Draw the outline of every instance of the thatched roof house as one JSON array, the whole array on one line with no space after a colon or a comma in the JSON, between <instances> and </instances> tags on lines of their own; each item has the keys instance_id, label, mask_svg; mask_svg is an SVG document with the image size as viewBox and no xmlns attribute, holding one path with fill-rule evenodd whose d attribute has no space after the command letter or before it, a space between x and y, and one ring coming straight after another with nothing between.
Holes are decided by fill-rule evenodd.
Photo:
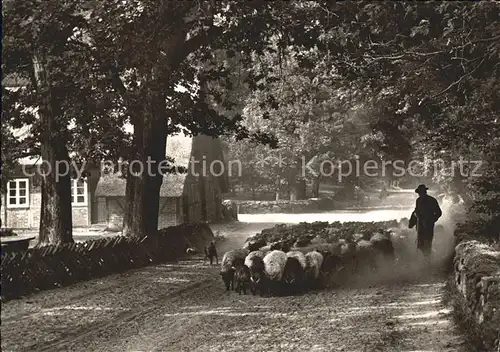
<instances>
[{"instance_id":1,"label":"thatched roof house","mask_svg":"<svg viewBox=\"0 0 500 352\"><path fill-rule=\"evenodd\" d=\"M215 161L215 165L225 164L220 140L204 135L199 135L194 137L177 134L167 138L166 156L173 159L174 166L180 170L184 169L184 172L177 172L165 175L160 191L160 203L159 226L161 228L182 223L204 221L215 221L221 218L221 205L222 199L221 194L228 191L228 178L224 172L221 176L217 176L220 172L216 170L216 176L210 173L210 163ZM99 210L100 221L106 221L109 228L121 229L125 207L125 200L126 180L118 173L103 175L99 179L95 193ZM205 161L205 177L203 177L203 161Z\"/></svg>"},{"instance_id":2,"label":"thatched roof house","mask_svg":"<svg viewBox=\"0 0 500 352\"><path fill-rule=\"evenodd\" d=\"M163 227L187 222L214 221L221 218L221 194L228 191L228 178L225 172L218 176L210 173L209 165L214 160L225 164L220 140L202 135L191 137L178 134L167 138L166 156L174 159L174 166L186 168L188 172L169 174L165 176L160 192L160 203L159 226ZM73 221L75 227L85 227L97 223L107 223L110 227L121 229L124 213L126 180L119 174L104 174L95 163L88 163L82 178L73 178L71 182ZM1 223L12 228L38 228L41 204L40 181L39 175L34 173L30 175L20 174L11 179L2 194ZM19 89L30 85L29 79L15 74L9 74L2 78L2 86L12 89ZM37 155L18 160L20 166L32 172L42 161ZM14 137L21 140L30 134L31 125L28 125L14 131ZM205 178L201 172L202 164L198 163L191 167L192 158L198 162L204 160L208 168Z\"/></svg>"}]
</instances>

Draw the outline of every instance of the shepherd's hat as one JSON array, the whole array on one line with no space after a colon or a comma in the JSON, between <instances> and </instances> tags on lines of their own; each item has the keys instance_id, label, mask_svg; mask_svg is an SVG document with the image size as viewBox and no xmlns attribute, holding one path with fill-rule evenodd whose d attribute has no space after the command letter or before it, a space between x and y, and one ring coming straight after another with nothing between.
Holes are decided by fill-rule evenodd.
<instances>
[{"instance_id":1,"label":"shepherd's hat","mask_svg":"<svg viewBox=\"0 0 500 352\"><path fill-rule=\"evenodd\" d=\"M430 188L428 188L423 184L419 185L415 190L416 193L419 193L421 191L426 191Z\"/></svg>"}]
</instances>

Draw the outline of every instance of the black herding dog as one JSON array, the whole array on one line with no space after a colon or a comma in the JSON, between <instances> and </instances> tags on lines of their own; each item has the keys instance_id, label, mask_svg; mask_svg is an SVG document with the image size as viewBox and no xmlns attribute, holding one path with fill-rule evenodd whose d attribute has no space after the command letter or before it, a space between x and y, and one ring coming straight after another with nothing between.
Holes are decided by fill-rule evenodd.
<instances>
[{"instance_id":1,"label":"black herding dog","mask_svg":"<svg viewBox=\"0 0 500 352\"><path fill-rule=\"evenodd\" d=\"M213 260L215 257L217 266L218 264L218 256L214 241L212 241L209 246L206 246L205 249L205 260L208 259L210 260L210 265L214 264L213 263Z\"/></svg>"}]
</instances>

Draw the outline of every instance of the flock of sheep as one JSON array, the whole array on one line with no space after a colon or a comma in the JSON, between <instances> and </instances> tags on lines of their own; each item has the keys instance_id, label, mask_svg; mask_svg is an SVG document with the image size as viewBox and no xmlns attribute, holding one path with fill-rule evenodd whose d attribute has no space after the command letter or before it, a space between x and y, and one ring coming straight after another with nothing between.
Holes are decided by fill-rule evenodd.
<instances>
[{"instance_id":1,"label":"flock of sheep","mask_svg":"<svg viewBox=\"0 0 500 352\"><path fill-rule=\"evenodd\" d=\"M269 229L249 239L243 248L229 251L222 258L220 274L225 285L226 291L233 290L240 294L246 294L248 288L253 294L268 295L288 295L306 292L308 290L328 286L335 274L339 274L336 278L348 277L351 273L360 273L367 269L371 271L378 269L381 263L393 265L395 260L395 252L391 238L390 231L383 231L389 224L381 223L359 225L350 224L347 229L355 234L338 238L345 231L346 227L333 228L331 224L314 223ZM330 234L331 241L327 242L318 237ZM362 233L356 234L357 227L361 226ZM310 232L309 227L319 227ZM304 236L304 232L312 234ZM321 232L321 236L316 235Z\"/></svg>"},{"instance_id":2,"label":"flock of sheep","mask_svg":"<svg viewBox=\"0 0 500 352\"><path fill-rule=\"evenodd\" d=\"M225 254L222 260L220 273L226 287L226 291L235 290L238 294L246 293L248 287L254 295L258 292L261 296L268 295L291 294L304 292L309 287L317 286L320 275L325 268L323 254L315 250L304 253L298 250L293 250L286 253L281 250L272 250L265 248L249 252L249 249L244 248L230 251Z\"/></svg>"}]
</instances>

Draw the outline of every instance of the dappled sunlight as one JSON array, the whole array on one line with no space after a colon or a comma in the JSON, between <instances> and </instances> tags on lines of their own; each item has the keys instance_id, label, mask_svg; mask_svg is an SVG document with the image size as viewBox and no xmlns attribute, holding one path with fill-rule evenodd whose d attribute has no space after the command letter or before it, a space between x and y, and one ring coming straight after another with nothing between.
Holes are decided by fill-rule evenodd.
<instances>
[{"instance_id":1,"label":"dappled sunlight","mask_svg":"<svg viewBox=\"0 0 500 352\"><path fill-rule=\"evenodd\" d=\"M433 343L438 346L436 334L450 336L449 312L442 309L440 291L444 284L438 277L430 275L428 268L423 266L411 238L400 242L398 247L413 253L407 256L403 250L396 267L385 267L378 274L368 273L352 284L311 291L304 294L281 297L264 297L224 292L218 272L221 266L208 264L197 254L184 260L147 267L77 285L81 288L70 295L63 294L73 289L47 291L43 304L37 302L37 310L28 304L13 311L9 330L29 334L29 328L23 328L21 324L44 325L44 341L63 338L68 332L104 324L117 331L126 325L125 320L130 316L144 327L154 320L149 336L167 336L170 343L181 345L180 339L193 338L193 343L187 343L192 351L259 351L302 350L307 351L362 350L364 346L385 346L384 340L388 335L392 340L407 341L407 351L416 346L424 350ZM115 333L130 347L146 347L131 326L126 332ZM228 248L236 246L233 236L239 240L254 230L241 229L241 233L228 235L224 243ZM144 350L168 350L167 346L155 347L151 345ZM406 340L407 333L414 339ZM416 339L423 343L413 344Z\"/></svg>"},{"instance_id":2,"label":"dappled sunlight","mask_svg":"<svg viewBox=\"0 0 500 352\"><path fill-rule=\"evenodd\" d=\"M385 304L385 306L394 307L407 307L416 306L435 305L441 303L441 299L436 299L432 300L418 301L415 302L410 300L401 302L394 302Z\"/></svg>"},{"instance_id":3,"label":"dappled sunlight","mask_svg":"<svg viewBox=\"0 0 500 352\"><path fill-rule=\"evenodd\" d=\"M252 334L260 334L265 333L267 329L263 328L259 328L261 329L252 329L240 330L236 330L229 332L222 332L218 333L218 336L225 337L240 337L248 335L248 336L252 336Z\"/></svg>"},{"instance_id":4,"label":"dappled sunlight","mask_svg":"<svg viewBox=\"0 0 500 352\"><path fill-rule=\"evenodd\" d=\"M444 315L445 314L449 314L451 310L447 309L441 309L443 310L435 311L424 312L418 311L420 312L415 314L411 313L407 313L400 315L396 315L395 318L398 319L419 319L430 318Z\"/></svg>"},{"instance_id":5,"label":"dappled sunlight","mask_svg":"<svg viewBox=\"0 0 500 352\"><path fill-rule=\"evenodd\" d=\"M237 214L240 221L251 223L282 223L297 224L301 222L313 222L318 221L325 222L333 222L337 221L342 222L357 221L361 222L382 221L392 220L395 219L400 220L401 218L408 217L412 209L399 210L390 209L384 210L378 210L368 211L364 210L356 211L347 210L343 211L342 210L322 213L311 213L289 214L282 213L262 214Z\"/></svg>"},{"instance_id":6,"label":"dappled sunlight","mask_svg":"<svg viewBox=\"0 0 500 352\"><path fill-rule=\"evenodd\" d=\"M442 282L438 283L428 284L416 284L413 286L420 287L429 287L440 288L444 287L444 283Z\"/></svg>"},{"instance_id":7,"label":"dappled sunlight","mask_svg":"<svg viewBox=\"0 0 500 352\"><path fill-rule=\"evenodd\" d=\"M166 313L163 315L167 317L188 316L194 316L201 315L199 316L208 315L215 315L233 317L239 317L248 316L263 315L263 313L257 312L240 312L240 313L224 311L225 310L213 309L215 310L211 310L192 312Z\"/></svg>"},{"instance_id":8,"label":"dappled sunlight","mask_svg":"<svg viewBox=\"0 0 500 352\"><path fill-rule=\"evenodd\" d=\"M106 312L129 311L130 309L115 307L90 306L74 306L70 305L70 306L55 307L42 309L39 312L35 313L35 316L39 315L44 316L57 316L70 315L74 316L76 314L87 314L83 312L88 312L92 314L98 314L100 315ZM81 313L75 313L79 311Z\"/></svg>"},{"instance_id":9,"label":"dappled sunlight","mask_svg":"<svg viewBox=\"0 0 500 352\"><path fill-rule=\"evenodd\" d=\"M449 325L452 323L447 319L442 319L438 320L427 320L420 322L410 322L406 323L406 325L413 326L425 326L444 325Z\"/></svg>"},{"instance_id":10,"label":"dappled sunlight","mask_svg":"<svg viewBox=\"0 0 500 352\"><path fill-rule=\"evenodd\" d=\"M169 284L176 283L181 283L192 282L192 280L180 278L170 277L165 277L161 278L151 278L153 283Z\"/></svg>"}]
</instances>

